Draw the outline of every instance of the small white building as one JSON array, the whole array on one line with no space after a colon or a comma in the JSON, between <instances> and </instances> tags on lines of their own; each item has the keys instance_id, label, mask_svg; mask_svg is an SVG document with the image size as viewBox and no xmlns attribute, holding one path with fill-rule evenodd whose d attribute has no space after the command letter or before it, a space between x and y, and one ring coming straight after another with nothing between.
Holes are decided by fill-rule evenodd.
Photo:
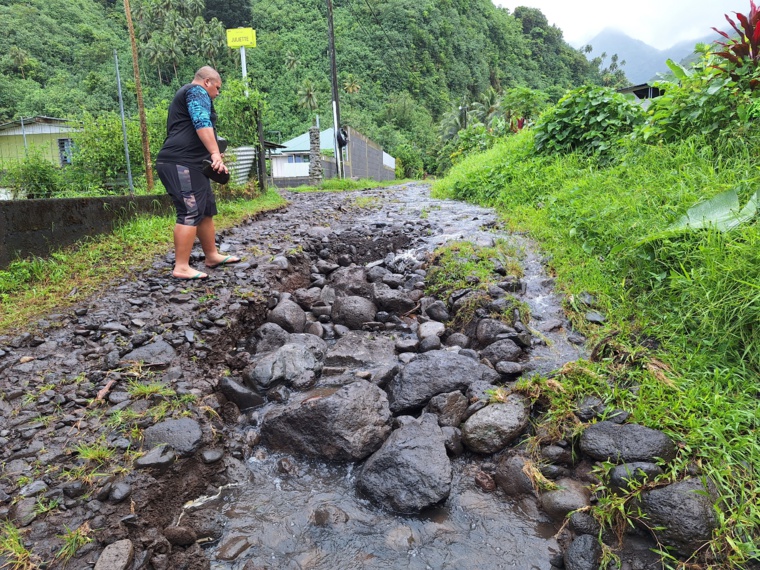
<instances>
[{"instance_id":1,"label":"small white building","mask_svg":"<svg viewBox=\"0 0 760 570\"><path fill-rule=\"evenodd\" d=\"M395 178L395 159L383 151L381 147L351 127L347 127L348 139L343 155L345 174L347 178L370 178L376 180L391 180ZM310 144L309 133L305 133L281 144L283 148L274 149L270 155L272 180L275 185L281 187L292 187L309 183ZM322 156L323 175L325 179L335 177L335 145L332 126L320 132L320 152Z\"/></svg>"},{"instance_id":2,"label":"small white building","mask_svg":"<svg viewBox=\"0 0 760 570\"><path fill-rule=\"evenodd\" d=\"M309 133L308 132L283 143L283 148L275 149L271 155L271 173L276 184L278 179L297 178L308 178L309 174L310 152L310 144ZM322 155L334 155L334 148L333 127L320 131L320 151Z\"/></svg>"}]
</instances>

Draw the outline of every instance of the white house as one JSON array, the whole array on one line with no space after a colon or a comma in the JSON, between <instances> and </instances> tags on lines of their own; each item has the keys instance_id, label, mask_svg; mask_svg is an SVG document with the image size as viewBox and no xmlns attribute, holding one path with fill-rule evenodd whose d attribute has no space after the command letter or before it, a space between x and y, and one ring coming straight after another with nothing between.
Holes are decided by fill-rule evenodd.
<instances>
[{"instance_id":1,"label":"white house","mask_svg":"<svg viewBox=\"0 0 760 570\"><path fill-rule=\"evenodd\" d=\"M273 180L293 178L308 178L309 174L310 150L310 144L309 133L307 132L281 144L284 148L275 149L271 155L271 171ZM328 154L334 156L334 148L333 127L320 131L320 150L323 155Z\"/></svg>"},{"instance_id":2,"label":"white house","mask_svg":"<svg viewBox=\"0 0 760 570\"><path fill-rule=\"evenodd\" d=\"M347 178L367 178L377 180L391 180L395 178L395 159L383 151L379 145L351 127L346 127L348 135L347 145L343 150L344 171ZM310 141L308 132L283 143L283 148L275 149L271 155L271 171L274 184L281 187L291 187L309 183ZM325 179L334 177L336 174L333 127L320 131L320 152L322 156L323 175Z\"/></svg>"}]
</instances>

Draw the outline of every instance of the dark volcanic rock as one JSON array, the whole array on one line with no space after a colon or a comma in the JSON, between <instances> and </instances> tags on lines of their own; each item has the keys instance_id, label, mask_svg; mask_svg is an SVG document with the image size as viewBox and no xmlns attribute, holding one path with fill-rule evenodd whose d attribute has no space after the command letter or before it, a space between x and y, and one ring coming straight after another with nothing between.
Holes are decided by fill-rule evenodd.
<instances>
[{"instance_id":1,"label":"dark volcanic rock","mask_svg":"<svg viewBox=\"0 0 760 570\"><path fill-rule=\"evenodd\" d=\"M372 301L363 297L356 296L338 297L332 307L331 317L336 324L344 325L350 329L361 330L364 323L373 321L377 312L377 308Z\"/></svg>"},{"instance_id":2,"label":"dark volcanic rock","mask_svg":"<svg viewBox=\"0 0 760 570\"><path fill-rule=\"evenodd\" d=\"M717 527L718 521L713 507L718 497L711 487L706 488L700 479L691 478L664 487L643 492L640 501L640 507L647 516L650 528L662 526L661 530L653 531L664 544L675 547L681 555L689 556L699 549L711 539L713 530Z\"/></svg>"},{"instance_id":3,"label":"dark volcanic rock","mask_svg":"<svg viewBox=\"0 0 760 570\"><path fill-rule=\"evenodd\" d=\"M491 404L469 417L462 428L463 442L467 448L478 453L487 454L494 453L504 448L518 437L528 425L530 406L526 398L517 394L510 394L503 403L497 403Z\"/></svg>"},{"instance_id":4,"label":"dark volcanic rock","mask_svg":"<svg viewBox=\"0 0 760 570\"><path fill-rule=\"evenodd\" d=\"M168 420L152 426L144 430L144 445L148 448L163 444L167 444L179 454L186 456L191 455L200 447L202 436L202 432L200 426L197 421L187 418L173 420Z\"/></svg>"},{"instance_id":5,"label":"dark volcanic rock","mask_svg":"<svg viewBox=\"0 0 760 570\"><path fill-rule=\"evenodd\" d=\"M626 424L620 425L606 421L601 421L588 427L583 433L580 440L580 447L582 451L591 457L600 461L631 462L637 461L654 462L657 457L669 461L675 457L676 449L672 441L662 432L637 424Z\"/></svg>"},{"instance_id":6,"label":"dark volcanic rock","mask_svg":"<svg viewBox=\"0 0 760 570\"><path fill-rule=\"evenodd\" d=\"M359 488L375 502L394 511L404 513L412 513L437 503L447 497L451 489L452 472L451 463L447 456L443 435L435 417L425 414L420 420L410 422L393 432L380 449L367 460L359 476Z\"/></svg>"},{"instance_id":7,"label":"dark volcanic rock","mask_svg":"<svg viewBox=\"0 0 760 570\"><path fill-rule=\"evenodd\" d=\"M261 406L264 402L264 398L255 392L243 386L231 378L227 377L222 377L219 382L218 389L228 400L234 402L240 410Z\"/></svg>"},{"instance_id":8,"label":"dark volcanic rock","mask_svg":"<svg viewBox=\"0 0 760 570\"><path fill-rule=\"evenodd\" d=\"M482 379L484 375L494 371L476 361L448 351L436 350L420 355L406 366L396 378L389 383L388 392L391 411L396 414L423 408L431 398L438 394L465 390L473 383Z\"/></svg>"},{"instance_id":9,"label":"dark volcanic rock","mask_svg":"<svg viewBox=\"0 0 760 570\"><path fill-rule=\"evenodd\" d=\"M176 356L176 352L173 347L163 340L157 340L155 342L141 346L124 355L121 361L128 362L137 362L157 366L169 366Z\"/></svg>"},{"instance_id":10,"label":"dark volcanic rock","mask_svg":"<svg viewBox=\"0 0 760 570\"><path fill-rule=\"evenodd\" d=\"M290 453L301 454L332 460L355 461L362 459L378 449L390 431L390 414L386 396L380 388L362 379L341 388L327 388L309 392L283 406L272 409L264 418L261 430L263 441L272 448Z\"/></svg>"},{"instance_id":11,"label":"dark volcanic rock","mask_svg":"<svg viewBox=\"0 0 760 570\"><path fill-rule=\"evenodd\" d=\"M599 567L599 562L602 552L598 539L594 536L585 534L576 538L565 553L564 558L565 570L597 570Z\"/></svg>"}]
</instances>

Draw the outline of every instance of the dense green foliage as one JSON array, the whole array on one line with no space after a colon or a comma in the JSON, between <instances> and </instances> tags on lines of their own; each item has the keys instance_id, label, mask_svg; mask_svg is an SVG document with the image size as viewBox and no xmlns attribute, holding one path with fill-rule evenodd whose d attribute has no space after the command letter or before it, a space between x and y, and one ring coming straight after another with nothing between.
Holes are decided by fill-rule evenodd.
<instances>
[{"instance_id":1,"label":"dense green foliage","mask_svg":"<svg viewBox=\"0 0 760 570\"><path fill-rule=\"evenodd\" d=\"M624 135L632 132L635 125L643 121L644 115L641 107L630 101L624 96L609 88L585 86L569 92L552 108L542 115L535 127L535 144L537 151L545 153L562 153L576 150L588 152L604 152Z\"/></svg>"},{"instance_id":2,"label":"dense green foliage","mask_svg":"<svg viewBox=\"0 0 760 570\"><path fill-rule=\"evenodd\" d=\"M470 141L458 142L457 115L462 128L473 122L483 123L487 130L503 134L536 113L544 99L557 100L567 89L589 82L601 82L599 67L563 41L561 32L536 9L520 8L513 15L485 0L457 0L433 1L389 0L379 5L339 0L333 5L342 120L381 144L385 150L400 157L400 172L410 177L445 170L455 158L479 146ZM217 103L225 137L250 144L255 140L248 126L253 106L225 100L241 91L229 82L240 77L240 52L226 48L224 27L254 25L259 47L246 50L251 90L267 103L263 113L266 137L282 140L304 133L318 115L324 125L332 122L326 9L324 1L308 0L295 7L283 0L227 0L223 2L131 0L146 108L164 108L176 89L191 79L193 71L205 63L219 68L226 84ZM10 49L0 59L0 121L35 114L80 119L85 111L95 120L118 111L113 52L118 51L127 115L136 116L135 88L123 3L110 0L33 0L23 3L0 0L0 26L8 31ZM511 91L519 97L508 105L500 105L501 98ZM454 129L447 137L439 137L441 121ZM141 160L140 145L130 148L131 158ZM111 170L120 169L123 159L112 164Z\"/></svg>"},{"instance_id":3,"label":"dense green foliage","mask_svg":"<svg viewBox=\"0 0 760 570\"><path fill-rule=\"evenodd\" d=\"M615 115L616 100L611 113L593 96L576 97L576 93L605 93L597 89L583 89L568 96L543 116L537 128L500 141L486 152L467 156L433 187L435 195L473 201L499 208L510 226L528 231L541 242L568 297L567 309L576 326L592 338L595 357L563 372L561 392L539 379L522 387L531 395L551 401L545 420L562 423L578 398L593 393L613 406L631 411L633 420L666 431L679 443L680 455L661 478L664 483L691 476L694 464L716 484L722 495L718 530L712 542L689 561L710 568L745 568L759 556L756 533L760 520L760 450L755 437L760 421L757 411L757 378L760 373L760 247L760 226L751 210L729 226L695 218L693 226L671 231L687 214L711 216L715 196L734 196L737 204L755 203L760 185L760 138L755 133L752 110L760 103L760 94L750 86L760 77L758 68L738 78L714 67L720 56L706 52L694 70L682 70L681 84L663 83L667 96L655 100L641 123L628 136L600 130L594 137L602 143L589 146L580 134ZM623 516L631 520L641 517L633 502L638 490L622 497L606 494L601 487L595 515L611 523ZM577 299L589 292L608 320L602 328L594 328L582 317L588 308ZM571 147L563 136L567 131L579 141ZM562 129L547 129L559 119L564 121ZM679 568L671 553L663 556ZM620 120L628 132L632 123ZM747 68L747 62L729 62ZM545 152L537 153L540 140Z\"/></svg>"}]
</instances>

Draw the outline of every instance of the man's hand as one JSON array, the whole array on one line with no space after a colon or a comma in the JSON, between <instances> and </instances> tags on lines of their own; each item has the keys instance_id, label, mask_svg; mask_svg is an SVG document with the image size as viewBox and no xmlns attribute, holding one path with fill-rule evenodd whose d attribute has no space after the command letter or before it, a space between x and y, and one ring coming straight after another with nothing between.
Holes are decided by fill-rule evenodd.
<instances>
[{"instance_id":1,"label":"man's hand","mask_svg":"<svg viewBox=\"0 0 760 570\"><path fill-rule=\"evenodd\" d=\"M218 152L213 152L215 153L211 153L212 169L217 172L224 173L228 173L228 169L224 163L222 154Z\"/></svg>"}]
</instances>

